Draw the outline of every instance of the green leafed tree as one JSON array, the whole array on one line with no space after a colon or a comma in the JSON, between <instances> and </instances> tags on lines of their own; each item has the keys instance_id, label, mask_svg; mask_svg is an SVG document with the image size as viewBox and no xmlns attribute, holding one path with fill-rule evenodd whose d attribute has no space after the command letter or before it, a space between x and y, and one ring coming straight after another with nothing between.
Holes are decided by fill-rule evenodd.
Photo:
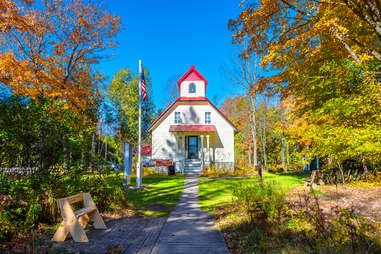
<instances>
[{"instance_id":1,"label":"green leafed tree","mask_svg":"<svg viewBox=\"0 0 381 254\"><path fill-rule=\"evenodd\" d=\"M119 70L114 76L108 90L107 97L111 100L117 111L117 120L119 123L118 133L121 141L128 141L136 145L138 141L138 108L139 98L138 94L139 90L139 76L137 73L133 73L130 68L125 68ZM142 140L149 138L149 133L147 129L151 123L154 115L154 106L152 98L152 82L148 70L144 69L147 97L145 101L142 101Z\"/></svg>"}]
</instances>

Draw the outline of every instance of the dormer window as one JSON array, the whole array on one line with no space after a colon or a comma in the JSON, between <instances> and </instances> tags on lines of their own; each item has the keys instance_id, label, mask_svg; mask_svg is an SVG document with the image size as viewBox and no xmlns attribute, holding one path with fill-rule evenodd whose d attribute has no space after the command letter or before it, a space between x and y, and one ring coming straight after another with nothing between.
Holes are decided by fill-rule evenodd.
<instances>
[{"instance_id":1,"label":"dormer window","mask_svg":"<svg viewBox=\"0 0 381 254\"><path fill-rule=\"evenodd\" d=\"M189 86L189 93L191 94L192 93L196 93L196 85L193 83L192 82Z\"/></svg>"}]
</instances>

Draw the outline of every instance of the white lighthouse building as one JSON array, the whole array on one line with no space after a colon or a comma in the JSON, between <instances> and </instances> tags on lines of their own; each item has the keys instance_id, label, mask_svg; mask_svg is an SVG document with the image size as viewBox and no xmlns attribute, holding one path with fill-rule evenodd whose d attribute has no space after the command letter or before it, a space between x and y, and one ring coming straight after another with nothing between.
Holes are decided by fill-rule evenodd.
<instances>
[{"instance_id":1,"label":"white lighthouse building","mask_svg":"<svg viewBox=\"0 0 381 254\"><path fill-rule=\"evenodd\" d=\"M152 159L157 160L169 160L173 161L177 172L181 172L187 174L197 174L201 172L202 168L214 165L219 168L230 168L234 167L234 135L238 130L236 126L206 97L207 86L208 82L192 65L188 71L178 80L178 84L180 96L153 122L149 128L152 134Z\"/></svg>"}]
</instances>

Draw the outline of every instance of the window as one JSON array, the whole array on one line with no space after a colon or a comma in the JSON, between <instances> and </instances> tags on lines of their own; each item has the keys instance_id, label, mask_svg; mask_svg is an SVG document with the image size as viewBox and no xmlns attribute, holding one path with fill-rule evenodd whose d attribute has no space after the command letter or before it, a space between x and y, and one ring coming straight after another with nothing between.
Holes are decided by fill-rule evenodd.
<instances>
[{"instance_id":1,"label":"window","mask_svg":"<svg viewBox=\"0 0 381 254\"><path fill-rule=\"evenodd\" d=\"M180 124L181 123L180 112L175 112L175 124Z\"/></svg>"},{"instance_id":2,"label":"window","mask_svg":"<svg viewBox=\"0 0 381 254\"><path fill-rule=\"evenodd\" d=\"M194 83L191 83L189 86L189 93L196 93L196 87Z\"/></svg>"},{"instance_id":3,"label":"window","mask_svg":"<svg viewBox=\"0 0 381 254\"><path fill-rule=\"evenodd\" d=\"M205 112L205 124L211 124L211 112Z\"/></svg>"}]
</instances>

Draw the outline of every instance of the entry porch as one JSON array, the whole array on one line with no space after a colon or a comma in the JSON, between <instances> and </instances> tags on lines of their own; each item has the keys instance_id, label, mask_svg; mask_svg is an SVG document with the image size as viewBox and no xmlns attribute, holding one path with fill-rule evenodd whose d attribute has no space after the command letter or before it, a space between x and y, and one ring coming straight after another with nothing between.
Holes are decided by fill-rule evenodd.
<instances>
[{"instance_id":1,"label":"entry porch","mask_svg":"<svg viewBox=\"0 0 381 254\"><path fill-rule=\"evenodd\" d=\"M215 149L212 144L214 144L213 140L215 140L217 134L215 125L171 125L170 130L175 137L176 142L175 149L176 149L175 154L176 154L174 162L175 162L176 171L187 174L192 173L196 174L200 173L204 167L209 167L214 161L214 153Z\"/></svg>"}]
</instances>

